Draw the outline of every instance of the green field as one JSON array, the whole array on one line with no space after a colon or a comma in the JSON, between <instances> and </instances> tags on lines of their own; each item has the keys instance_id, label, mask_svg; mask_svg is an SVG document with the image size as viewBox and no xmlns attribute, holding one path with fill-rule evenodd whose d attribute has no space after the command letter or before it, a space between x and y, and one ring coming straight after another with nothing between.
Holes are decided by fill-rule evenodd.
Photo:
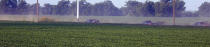
<instances>
[{"instance_id":1,"label":"green field","mask_svg":"<svg viewBox=\"0 0 210 47\"><path fill-rule=\"evenodd\" d=\"M117 24L94 24L74 23L37 23L19 22L4 22L0 23L0 47L210 47L210 27L193 27L187 26L189 27L179 26L153 26L137 25Z\"/></svg>"}]
</instances>

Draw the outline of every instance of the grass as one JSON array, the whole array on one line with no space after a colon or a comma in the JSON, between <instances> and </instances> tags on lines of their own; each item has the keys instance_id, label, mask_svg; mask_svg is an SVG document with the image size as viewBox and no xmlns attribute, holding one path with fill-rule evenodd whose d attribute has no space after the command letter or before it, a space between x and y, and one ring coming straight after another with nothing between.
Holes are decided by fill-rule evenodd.
<instances>
[{"instance_id":1,"label":"grass","mask_svg":"<svg viewBox=\"0 0 210 47\"><path fill-rule=\"evenodd\" d=\"M0 25L0 47L210 47L210 27L198 27L170 26L153 26L137 25L117 24L94 24L74 23L40 23L20 22L1 22Z\"/></svg>"}]
</instances>

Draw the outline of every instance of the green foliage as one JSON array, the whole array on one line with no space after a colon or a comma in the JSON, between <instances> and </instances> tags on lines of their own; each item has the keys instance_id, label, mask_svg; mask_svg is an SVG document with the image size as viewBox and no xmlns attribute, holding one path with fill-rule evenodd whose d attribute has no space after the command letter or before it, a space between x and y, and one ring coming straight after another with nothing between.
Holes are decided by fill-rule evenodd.
<instances>
[{"instance_id":1,"label":"green foliage","mask_svg":"<svg viewBox=\"0 0 210 47\"><path fill-rule=\"evenodd\" d=\"M126 7L121 8L123 11L124 15L135 16L140 16L142 13L143 3L142 2L134 1L129 1L126 3Z\"/></svg>"},{"instance_id":2,"label":"green foliage","mask_svg":"<svg viewBox=\"0 0 210 47\"><path fill-rule=\"evenodd\" d=\"M155 2L149 1L145 3L140 2L136 1L128 1L126 5L126 7L122 8L121 8L125 14L126 15L141 16L161 16L168 17L172 16L173 10L173 2L170 0L162 0L159 2ZM176 16L179 16L184 10L185 12L185 5L184 7L185 3L184 1L177 0L176 2L175 11L176 9L175 13L176 11Z\"/></svg>"},{"instance_id":3,"label":"green foliage","mask_svg":"<svg viewBox=\"0 0 210 47\"><path fill-rule=\"evenodd\" d=\"M190 27L170 26L151 26L137 25L133 25L113 24L85 24L79 23L81 24L75 23L38 23L18 22L16 23L12 22L1 22L0 25L0 47L209 47L210 41L210 36L209 38L210 31L209 27Z\"/></svg>"},{"instance_id":4,"label":"green foliage","mask_svg":"<svg viewBox=\"0 0 210 47\"><path fill-rule=\"evenodd\" d=\"M155 4L155 3L151 1L147 2L146 2L143 7L142 10L143 17L144 16L155 16L155 10L156 12L155 7L156 9Z\"/></svg>"},{"instance_id":5,"label":"green foliage","mask_svg":"<svg viewBox=\"0 0 210 47\"><path fill-rule=\"evenodd\" d=\"M13 9L17 7L17 0L1 0L0 5L2 7L0 7L2 14L7 13L11 14L15 14L16 9Z\"/></svg>"},{"instance_id":6,"label":"green foliage","mask_svg":"<svg viewBox=\"0 0 210 47\"><path fill-rule=\"evenodd\" d=\"M80 6L79 4L80 8L79 7L80 11L80 15L84 16L88 16L92 15L93 7L94 6L85 0L82 0L79 2ZM72 13L73 11L75 16L76 14L76 6L77 2L73 2L72 5L72 11L73 9Z\"/></svg>"},{"instance_id":7,"label":"green foliage","mask_svg":"<svg viewBox=\"0 0 210 47\"><path fill-rule=\"evenodd\" d=\"M122 14L122 12L120 11L121 10L114 6L115 5L111 2L113 1L103 1L105 2L97 3L95 4L93 8L94 10L93 11L93 15L98 16L121 16Z\"/></svg>"},{"instance_id":8,"label":"green foliage","mask_svg":"<svg viewBox=\"0 0 210 47\"><path fill-rule=\"evenodd\" d=\"M14 0L1 0L0 4L1 8L0 6L0 12L3 14L29 14L26 12L30 11L27 9L29 8L29 4L27 4L24 0L20 1Z\"/></svg>"},{"instance_id":9,"label":"green foliage","mask_svg":"<svg viewBox=\"0 0 210 47\"><path fill-rule=\"evenodd\" d=\"M15 13L22 14L29 14L28 11L29 13L29 9L30 5L26 3L28 2L25 1L20 1L17 8L17 12Z\"/></svg>"},{"instance_id":10,"label":"green foliage","mask_svg":"<svg viewBox=\"0 0 210 47\"><path fill-rule=\"evenodd\" d=\"M119 8L113 5L112 1L108 0L94 4L92 4L86 1L87 0L82 0L78 3L80 3L80 15L85 16L128 16L152 16L167 17L171 17L173 13L173 0L161 0L157 2L149 1L145 2L145 3L137 1L134 1L130 0L127 2L126 3L125 7ZM0 14L23 14L21 15L28 14L36 14L36 4L31 4L33 5L28 4L26 1L22 0L1 0L0 3ZM68 0L60 0L57 5L45 4L44 6L40 6L38 3L39 7L39 14L46 15L76 15L76 1L72 2L71 2ZM185 9L185 2L181 0L176 0L175 9L175 15L178 16L199 16L197 15L204 16L209 16L210 11L209 6L210 3L206 2L202 4L199 8L199 11L195 13L190 12L186 12Z\"/></svg>"},{"instance_id":11,"label":"green foliage","mask_svg":"<svg viewBox=\"0 0 210 47\"><path fill-rule=\"evenodd\" d=\"M163 16L168 17L172 16L173 12L173 4L172 0L163 0L160 2L156 2L155 5L155 9L156 13L155 11L156 15L154 16ZM176 16L180 16L181 14L181 13L185 11L185 5L184 7L185 3L185 2L180 0L176 0L175 6L175 10Z\"/></svg>"},{"instance_id":12,"label":"green foliage","mask_svg":"<svg viewBox=\"0 0 210 47\"><path fill-rule=\"evenodd\" d=\"M56 7L55 5L45 4L44 7L43 7L41 12L43 13L41 14L48 15L55 15L56 11L55 13L56 9L55 11Z\"/></svg>"},{"instance_id":13,"label":"green foliage","mask_svg":"<svg viewBox=\"0 0 210 47\"><path fill-rule=\"evenodd\" d=\"M208 16L209 18L210 14L209 16L210 10L210 3L209 2L205 2L199 7L199 11L198 12L200 16Z\"/></svg>"}]
</instances>

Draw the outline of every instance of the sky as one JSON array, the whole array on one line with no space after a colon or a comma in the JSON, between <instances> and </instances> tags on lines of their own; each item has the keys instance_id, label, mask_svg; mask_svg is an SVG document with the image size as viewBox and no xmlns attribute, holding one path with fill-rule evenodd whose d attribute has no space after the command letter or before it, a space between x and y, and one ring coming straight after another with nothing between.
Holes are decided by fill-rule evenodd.
<instances>
[{"instance_id":1,"label":"sky","mask_svg":"<svg viewBox=\"0 0 210 47\"><path fill-rule=\"evenodd\" d=\"M206 2L210 2L210 0L182 0L185 1L186 5L185 3L186 9L188 11L197 11L199 7L202 3L206 1ZM114 4L116 6L120 8L121 7L125 6L125 2L129 0L111 0ZM61 1L59 0L39 0L39 1L42 7L45 3L51 3L49 4L55 5L59 2L57 1ZM103 2L105 0L86 0L86 1L91 3L94 4L99 2ZM32 4L36 3L36 0L26 0L28 3ZM136 1L144 2L147 0L138 0ZM154 1L155 2L160 0L151 0L149 1ZM74 0L69 0L72 1L76 1Z\"/></svg>"}]
</instances>

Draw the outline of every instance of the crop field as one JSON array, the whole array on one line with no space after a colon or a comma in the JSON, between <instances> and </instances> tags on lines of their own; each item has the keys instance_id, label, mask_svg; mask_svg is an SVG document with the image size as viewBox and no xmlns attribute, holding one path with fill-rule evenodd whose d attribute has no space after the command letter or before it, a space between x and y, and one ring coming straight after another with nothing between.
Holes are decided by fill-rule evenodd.
<instances>
[{"instance_id":1,"label":"crop field","mask_svg":"<svg viewBox=\"0 0 210 47\"><path fill-rule=\"evenodd\" d=\"M206 27L178 26L156 26L138 25L118 24L95 24L75 23L40 23L20 22L0 22L0 47L210 47L210 27Z\"/></svg>"}]
</instances>

